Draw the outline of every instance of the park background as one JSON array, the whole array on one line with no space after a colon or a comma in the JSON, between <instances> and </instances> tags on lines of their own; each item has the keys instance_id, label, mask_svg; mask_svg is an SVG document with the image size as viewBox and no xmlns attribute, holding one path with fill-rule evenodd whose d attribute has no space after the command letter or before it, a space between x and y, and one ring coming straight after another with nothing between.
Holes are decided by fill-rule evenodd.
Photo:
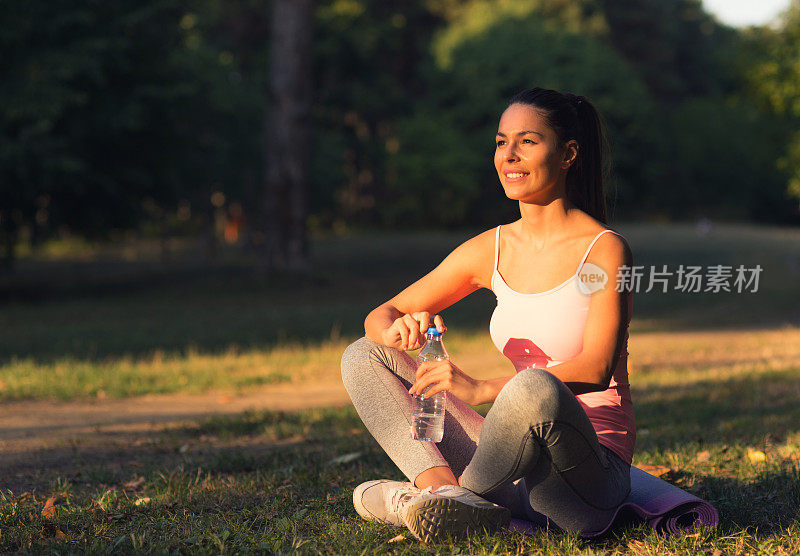
<instances>
[{"instance_id":1,"label":"park background","mask_svg":"<svg viewBox=\"0 0 800 556\"><path fill-rule=\"evenodd\" d=\"M0 430L0 550L241 551L419 551L409 540L385 544L401 530L359 522L348 496L361 480L398 475L342 396L337 361L346 344L362 334L365 313L437 264L449 251L470 235L516 218L519 209L504 197L491 162L496 121L510 95L534 85L581 93L594 101L608 122L613 162L607 189L610 225L627 236L639 266L725 265L763 268L757 292L643 292L635 297L630 343L632 384L640 433L636 463L710 500L721 511L721 528L681 539L663 539L636 525L595 544L550 532L538 538L477 536L439 550L479 552L530 550L653 552L799 550L800 342L800 1L763 26L733 27L722 23L695 0L304 0L117 2L8 1L0 5L2 72L0 103ZM494 297L480 291L447 311L448 347L459 366L484 377L507 373L510 366L493 348L486 331Z\"/></svg>"}]
</instances>

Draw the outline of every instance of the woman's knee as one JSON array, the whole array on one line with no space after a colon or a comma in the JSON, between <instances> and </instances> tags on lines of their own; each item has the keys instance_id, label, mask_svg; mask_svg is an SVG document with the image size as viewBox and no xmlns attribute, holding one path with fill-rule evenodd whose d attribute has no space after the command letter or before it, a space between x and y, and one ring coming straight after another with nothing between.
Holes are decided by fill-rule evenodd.
<instances>
[{"instance_id":1,"label":"woman's knee","mask_svg":"<svg viewBox=\"0 0 800 556\"><path fill-rule=\"evenodd\" d=\"M365 369L364 365L368 362L370 351L376 344L374 341L366 337L362 337L349 345L344 351L341 360L341 368L342 380L347 388L348 383L358 376Z\"/></svg>"},{"instance_id":2,"label":"woman's knee","mask_svg":"<svg viewBox=\"0 0 800 556\"><path fill-rule=\"evenodd\" d=\"M540 397L549 397L559 395L562 385L561 381L552 374L544 369L532 367L518 372L515 376L508 384L511 388L524 394L533 395Z\"/></svg>"},{"instance_id":3,"label":"woman's knee","mask_svg":"<svg viewBox=\"0 0 800 556\"><path fill-rule=\"evenodd\" d=\"M506 384L498 397L497 402L504 403L528 412L533 412L543 419L548 416L557 416L560 410L562 397L566 388L560 380L545 370L537 368L530 368L519 372Z\"/></svg>"}]
</instances>

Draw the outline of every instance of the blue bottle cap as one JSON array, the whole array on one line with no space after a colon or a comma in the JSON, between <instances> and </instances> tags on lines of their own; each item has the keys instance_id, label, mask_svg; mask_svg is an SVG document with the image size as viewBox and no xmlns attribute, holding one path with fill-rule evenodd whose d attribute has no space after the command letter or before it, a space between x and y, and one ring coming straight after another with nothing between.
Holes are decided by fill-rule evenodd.
<instances>
[{"instance_id":1,"label":"blue bottle cap","mask_svg":"<svg viewBox=\"0 0 800 556\"><path fill-rule=\"evenodd\" d=\"M435 326L429 326L429 327L425 333L429 335L440 336L442 335Z\"/></svg>"}]
</instances>

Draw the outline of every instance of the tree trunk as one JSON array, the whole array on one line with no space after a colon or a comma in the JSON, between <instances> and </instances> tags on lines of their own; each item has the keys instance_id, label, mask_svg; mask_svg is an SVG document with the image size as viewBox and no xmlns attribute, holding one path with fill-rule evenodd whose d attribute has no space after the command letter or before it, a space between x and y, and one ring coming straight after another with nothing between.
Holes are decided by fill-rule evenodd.
<instances>
[{"instance_id":1,"label":"tree trunk","mask_svg":"<svg viewBox=\"0 0 800 556\"><path fill-rule=\"evenodd\" d=\"M264 134L265 158L265 173L261 212L262 248L260 265L267 269L276 268L303 269L308 267L308 242L306 232L309 182L312 90L311 83L311 49L313 18L313 0L273 0L270 54L269 101Z\"/></svg>"},{"instance_id":2,"label":"tree trunk","mask_svg":"<svg viewBox=\"0 0 800 556\"><path fill-rule=\"evenodd\" d=\"M13 271L16 260L16 248L19 237L19 215L14 213L14 211L0 211L0 246L2 249L2 254L0 254L0 270L7 271Z\"/></svg>"}]
</instances>

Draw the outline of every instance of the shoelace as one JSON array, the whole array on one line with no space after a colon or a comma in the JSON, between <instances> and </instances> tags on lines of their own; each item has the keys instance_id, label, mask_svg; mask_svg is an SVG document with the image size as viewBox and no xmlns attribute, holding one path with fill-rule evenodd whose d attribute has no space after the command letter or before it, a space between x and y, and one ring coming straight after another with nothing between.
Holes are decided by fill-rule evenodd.
<instances>
[{"instance_id":1,"label":"shoelace","mask_svg":"<svg viewBox=\"0 0 800 556\"><path fill-rule=\"evenodd\" d=\"M435 494L439 494L440 496L455 497L464 497L471 498L476 495L470 490L458 485L442 485L433 492Z\"/></svg>"},{"instance_id":2,"label":"shoelace","mask_svg":"<svg viewBox=\"0 0 800 556\"><path fill-rule=\"evenodd\" d=\"M395 490L390 500L390 506L398 512L402 506L412 499L424 494L432 493L432 487L427 487L424 489L420 490L410 484L409 486Z\"/></svg>"}]
</instances>

